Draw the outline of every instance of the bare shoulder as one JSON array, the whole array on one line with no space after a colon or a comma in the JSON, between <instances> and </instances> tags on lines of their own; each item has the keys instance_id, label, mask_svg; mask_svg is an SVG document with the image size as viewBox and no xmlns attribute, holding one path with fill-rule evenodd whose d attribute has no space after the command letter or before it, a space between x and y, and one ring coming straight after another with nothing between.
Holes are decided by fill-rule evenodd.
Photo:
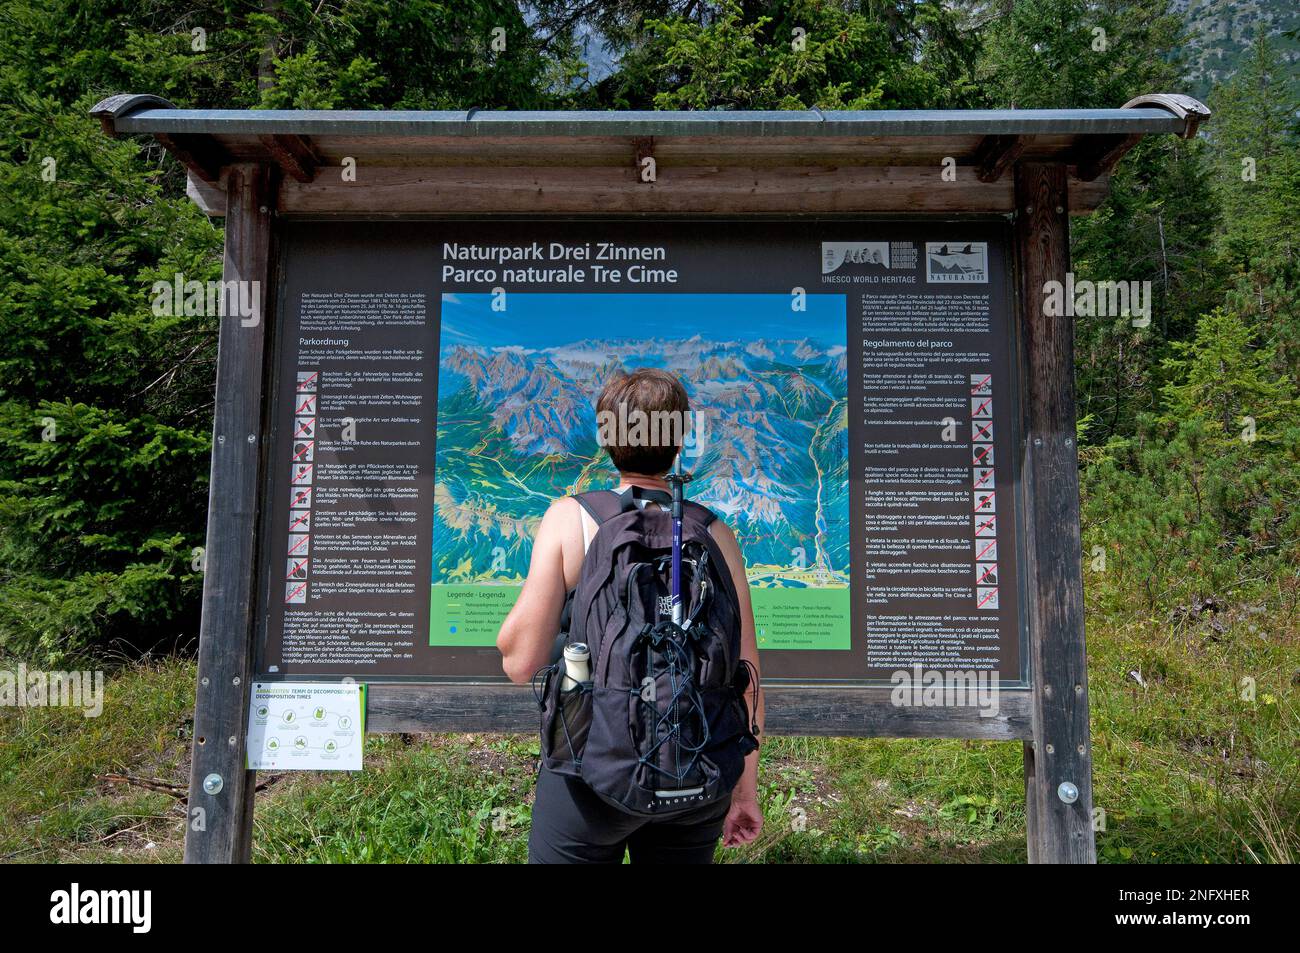
<instances>
[{"instance_id":1,"label":"bare shoulder","mask_svg":"<svg viewBox=\"0 0 1300 953\"><path fill-rule=\"evenodd\" d=\"M723 553L729 560L733 557L742 558L738 542L731 527L720 518L716 518L709 525L709 532Z\"/></svg>"},{"instance_id":2,"label":"bare shoulder","mask_svg":"<svg viewBox=\"0 0 1300 953\"><path fill-rule=\"evenodd\" d=\"M538 540L548 540L561 541L573 535L575 531L580 535L581 531L581 514L580 505L577 500L571 497L562 497L552 502L544 515L538 530Z\"/></svg>"},{"instance_id":3,"label":"bare shoulder","mask_svg":"<svg viewBox=\"0 0 1300 953\"><path fill-rule=\"evenodd\" d=\"M575 497L565 496L552 501L547 510L543 520L544 523L549 522L559 523L572 520L580 510L580 505Z\"/></svg>"},{"instance_id":4,"label":"bare shoulder","mask_svg":"<svg viewBox=\"0 0 1300 953\"><path fill-rule=\"evenodd\" d=\"M746 563L738 542L732 529L722 519L716 519L709 525L709 530L726 565L736 591L742 609L747 615L750 610L750 598Z\"/></svg>"}]
</instances>

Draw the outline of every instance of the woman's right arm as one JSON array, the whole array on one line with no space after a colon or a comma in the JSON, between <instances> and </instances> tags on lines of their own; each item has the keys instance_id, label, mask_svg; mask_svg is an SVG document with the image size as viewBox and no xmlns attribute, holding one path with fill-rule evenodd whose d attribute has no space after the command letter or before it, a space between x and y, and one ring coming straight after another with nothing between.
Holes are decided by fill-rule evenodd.
<instances>
[{"instance_id":1,"label":"woman's right arm","mask_svg":"<svg viewBox=\"0 0 1300 953\"><path fill-rule=\"evenodd\" d=\"M555 639L558 634L566 594L563 543L566 532L575 518L576 501L566 498L552 504L542 519L534 542L529 570L518 599L501 626L496 644L503 657L503 669L512 682L526 684L538 670L549 663Z\"/></svg>"}]
</instances>

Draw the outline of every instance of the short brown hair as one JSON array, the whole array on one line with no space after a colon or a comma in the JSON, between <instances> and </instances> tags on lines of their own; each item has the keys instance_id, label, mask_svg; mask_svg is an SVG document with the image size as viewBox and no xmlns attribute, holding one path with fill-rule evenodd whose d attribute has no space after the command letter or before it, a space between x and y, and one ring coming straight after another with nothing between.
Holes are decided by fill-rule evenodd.
<instances>
[{"instance_id":1,"label":"short brown hair","mask_svg":"<svg viewBox=\"0 0 1300 953\"><path fill-rule=\"evenodd\" d=\"M606 449L613 464L620 472L653 476L667 472L681 448L688 428L689 400L685 387L677 377L665 371L651 368L641 368L629 373L621 373L607 382L597 401L598 440Z\"/></svg>"}]
</instances>

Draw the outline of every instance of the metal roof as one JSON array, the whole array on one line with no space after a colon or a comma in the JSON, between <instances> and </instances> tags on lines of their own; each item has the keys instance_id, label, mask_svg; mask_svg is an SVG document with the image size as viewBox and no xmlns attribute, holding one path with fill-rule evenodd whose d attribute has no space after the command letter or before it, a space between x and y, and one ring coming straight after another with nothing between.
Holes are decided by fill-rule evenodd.
<instances>
[{"instance_id":1,"label":"metal roof","mask_svg":"<svg viewBox=\"0 0 1300 953\"><path fill-rule=\"evenodd\" d=\"M1187 134L1209 113L1204 107L1187 97L1140 97L1124 108L1041 110L721 111L638 111L616 112L566 111L414 111L178 109L158 97L126 95L102 101L91 114L110 120L117 134L423 136L736 136L745 137L1007 135ZM1184 101L1182 110L1157 102L1161 98Z\"/></svg>"}]
</instances>

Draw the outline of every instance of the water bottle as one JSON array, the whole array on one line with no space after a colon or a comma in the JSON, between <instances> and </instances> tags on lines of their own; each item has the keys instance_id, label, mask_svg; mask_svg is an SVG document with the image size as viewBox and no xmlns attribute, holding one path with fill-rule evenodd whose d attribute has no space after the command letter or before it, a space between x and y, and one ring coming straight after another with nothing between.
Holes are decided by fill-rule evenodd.
<instances>
[{"instance_id":1,"label":"water bottle","mask_svg":"<svg viewBox=\"0 0 1300 953\"><path fill-rule=\"evenodd\" d=\"M586 643L572 643L565 646L563 653L565 672L561 685L561 691L569 691L579 684L590 680L590 652Z\"/></svg>"}]
</instances>

